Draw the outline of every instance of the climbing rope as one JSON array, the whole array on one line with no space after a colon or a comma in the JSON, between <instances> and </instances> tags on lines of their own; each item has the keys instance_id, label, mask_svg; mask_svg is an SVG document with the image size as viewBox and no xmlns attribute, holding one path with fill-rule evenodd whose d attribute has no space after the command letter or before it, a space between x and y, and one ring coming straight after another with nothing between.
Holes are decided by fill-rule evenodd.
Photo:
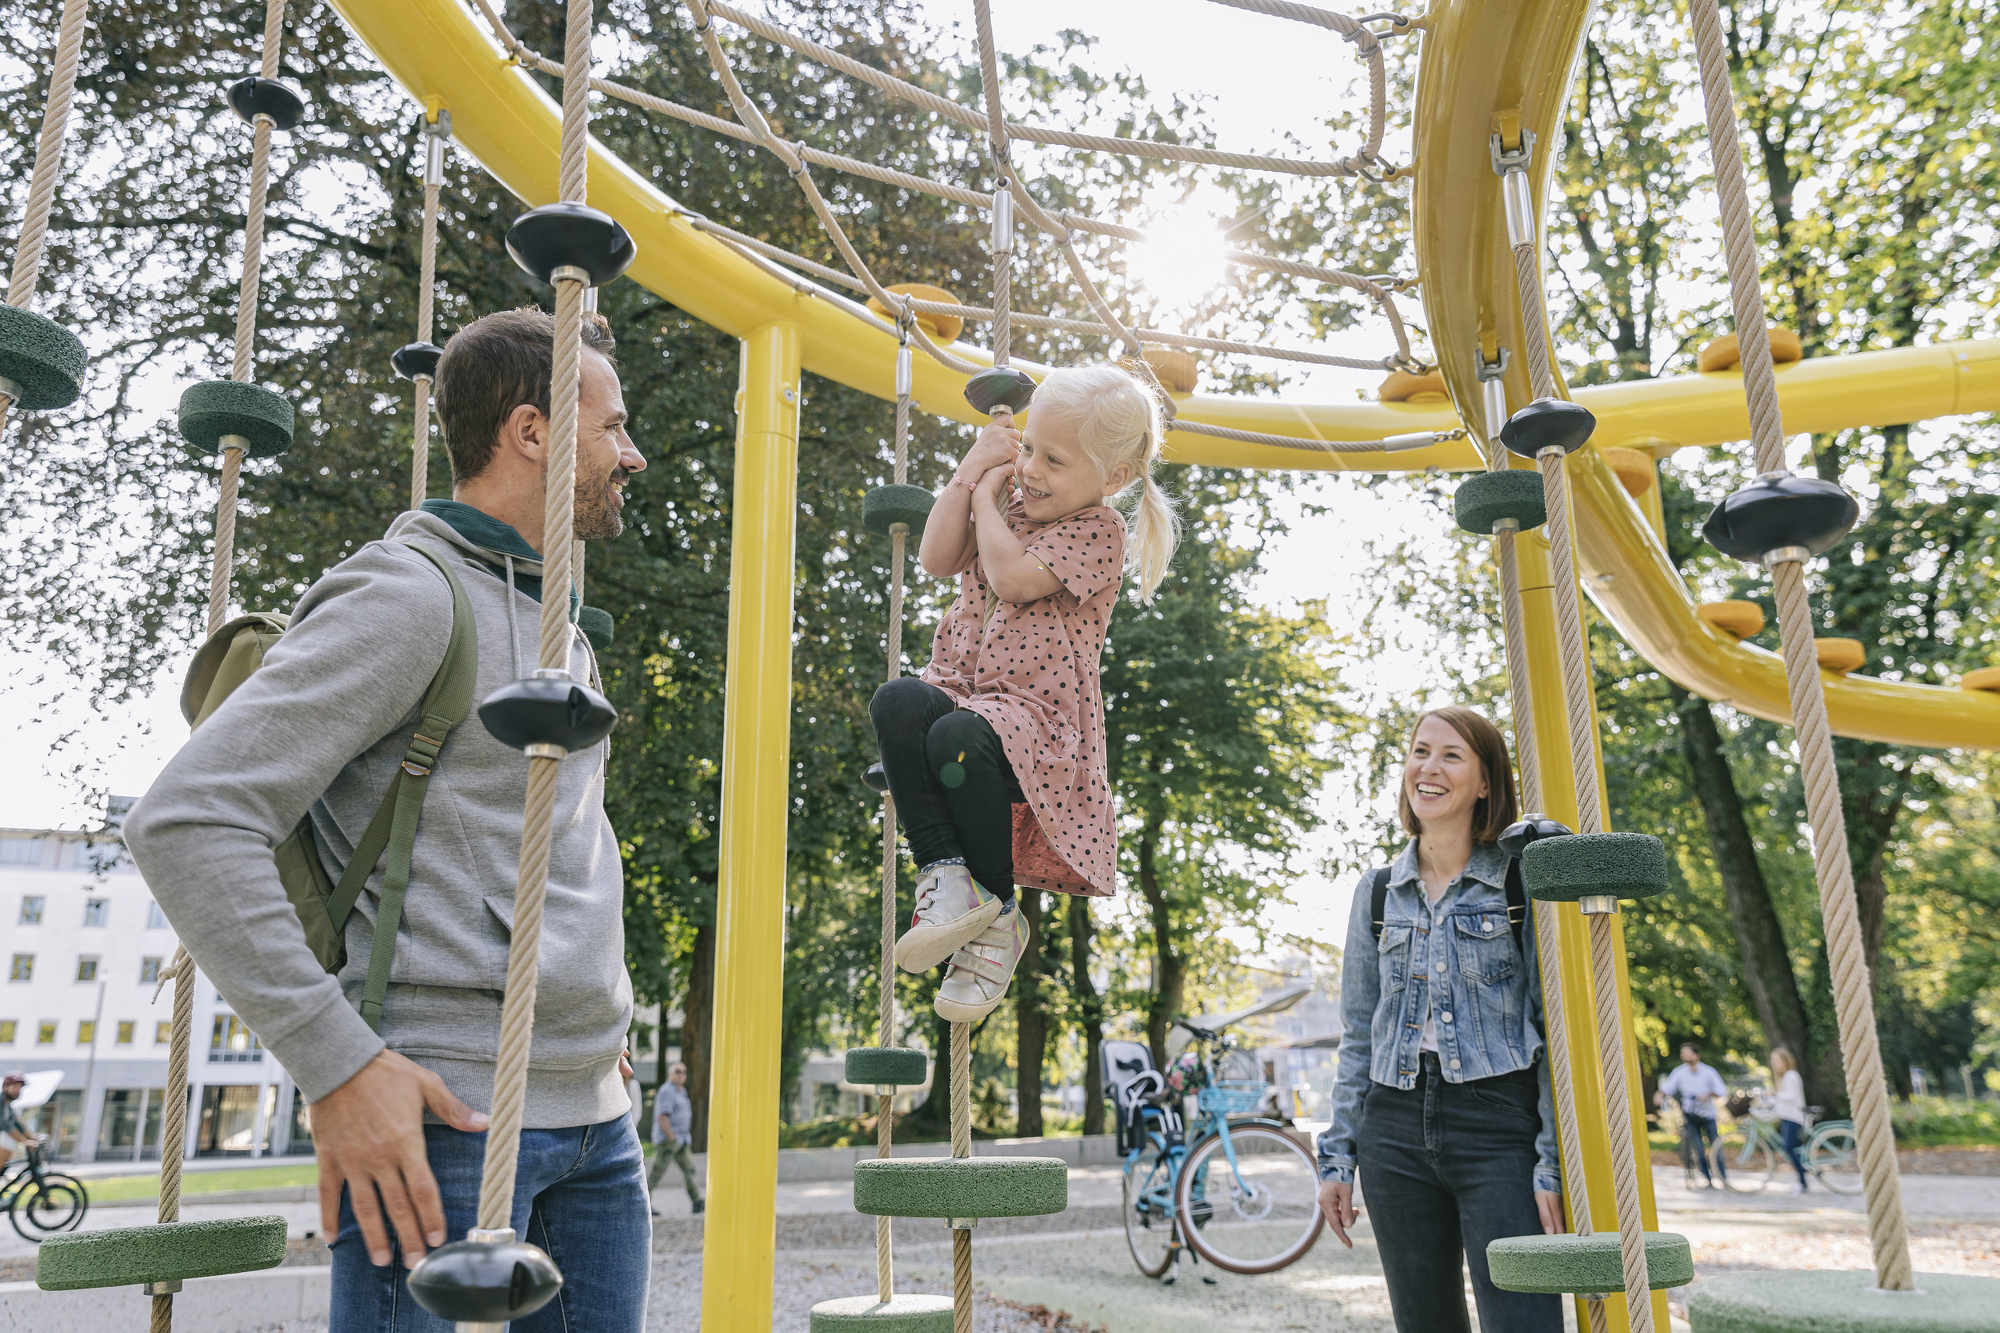
<instances>
[{"instance_id":1,"label":"climbing rope","mask_svg":"<svg viewBox=\"0 0 2000 1333\"><path fill-rule=\"evenodd\" d=\"M448 113L434 112L427 118L425 129L426 153L416 342L431 343L434 329L435 265L438 214L445 144L448 137ZM414 423L410 493L410 509L419 509L428 494L428 465L430 449L430 414L433 377L429 372L414 376Z\"/></svg>"},{"instance_id":2,"label":"climbing rope","mask_svg":"<svg viewBox=\"0 0 2000 1333\"><path fill-rule=\"evenodd\" d=\"M59 26L42 128L38 143L21 230L17 240L7 302L15 308L31 308L45 251L47 226L53 203L55 187L63 160L67 126L88 6L87 0L65 0ZM0 433L15 400L13 394L0 389Z\"/></svg>"},{"instance_id":3,"label":"climbing rope","mask_svg":"<svg viewBox=\"0 0 2000 1333\"><path fill-rule=\"evenodd\" d=\"M1617 997L1616 948L1609 912L1585 913L1590 944L1592 990L1628 1320L1633 1333L1653 1333L1654 1325L1635 1150L1630 1127L1630 1105ZM1546 524L1559 660L1580 834L1603 832L1602 801L1596 758L1591 673L1577 592L1565 455L1559 446L1542 449L1535 460L1543 478ZM1508 221L1521 303L1532 391L1537 399L1560 396L1546 339L1547 317L1539 274L1537 231L1532 217L1508 208ZM1522 149L1503 175L1503 190L1526 190L1526 148Z\"/></svg>"},{"instance_id":4,"label":"climbing rope","mask_svg":"<svg viewBox=\"0 0 2000 1333\"><path fill-rule=\"evenodd\" d=\"M1914 1285L1886 1088L1823 687L1814 645L1815 623L1805 584L1802 549L1792 548L1769 566L1813 841L1816 877L1826 934L1846 1080L1853 1111L1877 1287L1886 1291L1909 1291ZM1757 473L1786 473L1783 426L1764 311L1757 252L1723 33L1715 0L1692 0L1690 9L1706 107L1711 156L1717 183L1734 315Z\"/></svg>"},{"instance_id":5,"label":"climbing rope","mask_svg":"<svg viewBox=\"0 0 2000 1333\"><path fill-rule=\"evenodd\" d=\"M953 1021L950 1025L950 1107L952 1158L963 1159L971 1157L970 1073L970 1023ZM972 1323L971 1233L968 1219L952 1219L953 1263L954 1333L971 1333Z\"/></svg>"},{"instance_id":6,"label":"climbing rope","mask_svg":"<svg viewBox=\"0 0 2000 1333\"><path fill-rule=\"evenodd\" d=\"M529 746L529 774L491 1113L476 1224L484 1232L507 1231L511 1222L538 977L539 944L545 903L556 785L563 754L557 747ZM544 586L552 591L540 604L539 667L567 672L574 635L567 599L559 593L574 579L573 525L576 430L585 278L559 270L555 276L555 323L551 395L551 436L544 497ZM593 0L568 0L559 169L560 200L581 203L586 199L590 38L594 28Z\"/></svg>"},{"instance_id":7,"label":"climbing rope","mask_svg":"<svg viewBox=\"0 0 2000 1333\"><path fill-rule=\"evenodd\" d=\"M170 966L160 974L161 984L171 979L174 987L170 1033L169 1066L160 1137L160 1183L156 1220L161 1225L178 1222L188 1103L188 1071L192 1040L195 964L184 945L178 946ZM150 1333L171 1333L173 1302L172 1291L156 1291L151 1294ZM154 1002L160 992L156 986Z\"/></svg>"}]
</instances>

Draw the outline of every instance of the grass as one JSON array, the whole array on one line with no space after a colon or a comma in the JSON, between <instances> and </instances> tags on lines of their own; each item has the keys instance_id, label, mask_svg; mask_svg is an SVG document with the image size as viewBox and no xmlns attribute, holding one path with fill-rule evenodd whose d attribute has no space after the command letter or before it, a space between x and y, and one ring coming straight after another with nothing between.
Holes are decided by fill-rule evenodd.
<instances>
[{"instance_id":1,"label":"grass","mask_svg":"<svg viewBox=\"0 0 2000 1333\"><path fill-rule=\"evenodd\" d=\"M1927 1096L1892 1104L1892 1120L1898 1144L1922 1147L2000 1145L2000 1103L1985 1101L1976 1102Z\"/></svg>"},{"instance_id":2,"label":"grass","mask_svg":"<svg viewBox=\"0 0 2000 1333\"><path fill-rule=\"evenodd\" d=\"M318 1180L317 1163L309 1161L290 1165L239 1170L225 1170L184 1173L182 1180L183 1197L223 1191L273 1189L316 1185ZM152 1174L109 1177L87 1180L85 1185L93 1203L155 1197L159 1190L159 1174Z\"/></svg>"}]
</instances>

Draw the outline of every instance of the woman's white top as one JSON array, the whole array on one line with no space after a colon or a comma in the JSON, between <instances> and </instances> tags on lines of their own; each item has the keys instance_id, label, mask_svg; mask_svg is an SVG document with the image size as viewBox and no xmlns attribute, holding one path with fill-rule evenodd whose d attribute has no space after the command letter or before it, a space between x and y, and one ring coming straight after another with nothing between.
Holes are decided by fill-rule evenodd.
<instances>
[{"instance_id":1,"label":"woman's white top","mask_svg":"<svg viewBox=\"0 0 2000 1333\"><path fill-rule=\"evenodd\" d=\"M1788 1070L1779 1080L1775 1103L1775 1111L1779 1119L1793 1122L1803 1126L1807 1123L1805 1097L1802 1078L1797 1070Z\"/></svg>"}]
</instances>

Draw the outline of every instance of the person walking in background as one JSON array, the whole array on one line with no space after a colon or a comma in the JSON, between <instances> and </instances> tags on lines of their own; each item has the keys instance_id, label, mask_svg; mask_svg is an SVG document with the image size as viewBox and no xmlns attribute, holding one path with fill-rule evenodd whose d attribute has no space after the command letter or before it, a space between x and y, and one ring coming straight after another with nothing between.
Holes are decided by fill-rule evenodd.
<instances>
[{"instance_id":1,"label":"person walking in background","mask_svg":"<svg viewBox=\"0 0 2000 1333\"><path fill-rule=\"evenodd\" d=\"M1769 1063L1776 1083L1774 1110L1779 1119L1783 1150L1798 1176L1793 1193L1802 1194L1807 1191L1807 1178L1801 1155L1801 1144L1808 1126L1803 1079L1797 1068L1796 1059L1788 1048L1780 1047L1770 1051Z\"/></svg>"},{"instance_id":2,"label":"person walking in background","mask_svg":"<svg viewBox=\"0 0 2000 1333\"><path fill-rule=\"evenodd\" d=\"M1691 1042L1680 1047L1681 1064L1662 1079L1655 1094L1655 1106L1662 1105L1666 1096L1677 1096L1683 1116L1683 1150L1698 1159L1705 1188L1714 1188L1716 1175L1727 1186L1726 1163L1722 1154L1715 1154L1714 1172L1711 1176L1709 1147L1718 1137L1717 1113L1720 1101L1728 1096L1727 1087L1717 1071L1701 1061L1699 1046Z\"/></svg>"},{"instance_id":3,"label":"person walking in background","mask_svg":"<svg viewBox=\"0 0 2000 1333\"><path fill-rule=\"evenodd\" d=\"M1536 948L1517 863L1496 845L1501 831L1516 819L1515 789L1505 740L1490 720L1465 707L1446 707L1420 715L1408 744L1397 806L1410 840L1390 866L1364 873L1353 894L1341 975L1342 1035L1329 1128L1318 1139L1321 1211L1343 1245L1360 1213L1352 1201L1359 1169L1398 1333L1469 1333L1464 1274L1469 1269L1482 1333L1539 1333L1563 1327L1558 1297L1501 1290L1489 1278L1486 1247L1495 1238L1564 1230Z\"/></svg>"},{"instance_id":4,"label":"person walking in background","mask_svg":"<svg viewBox=\"0 0 2000 1333\"><path fill-rule=\"evenodd\" d=\"M705 1211L705 1202L692 1158L691 1139L692 1105L686 1090L687 1070L685 1065L677 1062L670 1067L667 1082L661 1085L655 1094L652 1139L655 1149L646 1184L649 1200L670 1162L679 1165L691 1204L692 1213L698 1215ZM652 1215L659 1216L659 1210L655 1208Z\"/></svg>"}]
</instances>

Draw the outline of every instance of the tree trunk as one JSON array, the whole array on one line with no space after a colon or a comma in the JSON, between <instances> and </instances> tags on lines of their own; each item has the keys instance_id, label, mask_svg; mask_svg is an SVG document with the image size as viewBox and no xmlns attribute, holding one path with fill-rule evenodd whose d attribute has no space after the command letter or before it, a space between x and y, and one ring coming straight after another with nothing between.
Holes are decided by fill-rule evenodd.
<instances>
[{"instance_id":1,"label":"tree trunk","mask_svg":"<svg viewBox=\"0 0 2000 1333\"><path fill-rule=\"evenodd\" d=\"M1156 856L1163 818L1150 812L1143 826L1137 849L1140 885L1150 911L1155 947L1155 984L1149 1007L1147 1026L1149 1046L1156 1066L1164 1070L1167 1062L1166 1040L1171 1021L1181 1013L1185 984L1185 962L1175 944L1166 892L1159 878Z\"/></svg>"},{"instance_id":2,"label":"tree trunk","mask_svg":"<svg viewBox=\"0 0 2000 1333\"><path fill-rule=\"evenodd\" d=\"M901 1141L941 1141L949 1138L950 1128L950 1021L936 1015L934 1008L927 1005L926 1010L930 1019L932 1057L931 1086L925 1100L896 1122L896 1133ZM915 1036L911 1031L904 1039Z\"/></svg>"},{"instance_id":3,"label":"tree trunk","mask_svg":"<svg viewBox=\"0 0 2000 1333\"><path fill-rule=\"evenodd\" d=\"M688 971L688 986L682 1032L682 1061L688 1068L687 1090L691 1103L690 1143L694 1152L707 1152L708 1111L712 1063L711 1059L715 952L715 926L708 922L697 929Z\"/></svg>"},{"instance_id":4,"label":"tree trunk","mask_svg":"<svg viewBox=\"0 0 2000 1333\"><path fill-rule=\"evenodd\" d=\"M1105 1133L1105 1112L1101 1052L1103 1037L1103 1002L1090 976L1093 925L1088 898L1073 895L1069 898L1068 909L1074 992L1078 998L1085 1047L1083 1133L1088 1135Z\"/></svg>"},{"instance_id":5,"label":"tree trunk","mask_svg":"<svg viewBox=\"0 0 2000 1333\"><path fill-rule=\"evenodd\" d=\"M1824 1104L1839 1092L1840 1074L1837 1064L1829 1073L1811 1048L1805 1011L1785 941L1783 928L1769 892L1709 702L1675 685L1670 688L1680 720L1682 751L1691 771L1693 790L1702 808L1715 861L1722 883L1753 1007L1770 1045L1787 1047L1798 1058L1810 1101Z\"/></svg>"},{"instance_id":6,"label":"tree trunk","mask_svg":"<svg viewBox=\"0 0 2000 1333\"><path fill-rule=\"evenodd\" d=\"M1021 1137L1041 1137L1044 1131L1041 1098L1049 1022L1042 991L1043 902L1041 890L1024 886L1017 888L1017 903L1028 928L1028 939L1017 970L1016 983L1017 1058L1016 1067L1017 1121L1016 1134Z\"/></svg>"}]
</instances>

